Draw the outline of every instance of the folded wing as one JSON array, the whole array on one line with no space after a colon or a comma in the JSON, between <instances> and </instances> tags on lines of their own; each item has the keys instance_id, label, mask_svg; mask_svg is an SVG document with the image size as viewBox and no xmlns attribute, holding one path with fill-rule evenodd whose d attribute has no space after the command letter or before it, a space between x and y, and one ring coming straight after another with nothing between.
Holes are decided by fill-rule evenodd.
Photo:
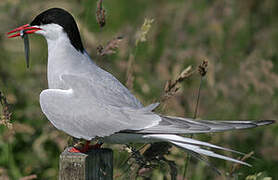
<instances>
[{"instance_id":1,"label":"folded wing","mask_svg":"<svg viewBox=\"0 0 278 180\"><path fill-rule=\"evenodd\" d=\"M69 89L64 90L58 89L49 89L42 91L40 98L40 102L42 110L55 127L63 131L76 138L81 138L89 140L97 136L108 136L116 132L129 129L134 130L138 130L150 127L156 125L161 119L160 117L149 110L147 112L145 108L139 108L116 106L109 104L109 98L112 99L111 94L107 94L105 99L100 99L95 92L95 88L91 88L87 86L93 86L89 79L71 75L66 75L61 77Z\"/></svg>"}]
</instances>

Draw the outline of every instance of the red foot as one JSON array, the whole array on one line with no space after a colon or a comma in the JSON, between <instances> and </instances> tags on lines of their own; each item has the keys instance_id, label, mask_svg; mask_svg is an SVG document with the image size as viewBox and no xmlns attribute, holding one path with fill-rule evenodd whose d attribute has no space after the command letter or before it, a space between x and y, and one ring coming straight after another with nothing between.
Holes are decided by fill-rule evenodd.
<instances>
[{"instance_id":1,"label":"red foot","mask_svg":"<svg viewBox=\"0 0 278 180\"><path fill-rule=\"evenodd\" d=\"M77 149L79 148L72 147L69 151L69 152L76 153L81 153L81 150Z\"/></svg>"},{"instance_id":2,"label":"red foot","mask_svg":"<svg viewBox=\"0 0 278 180\"><path fill-rule=\"evenodd\" d=\"M76 148L74 147L69 150L69 152L76 153L85 153L89 151L91 149L98 149L102 147L100 146L104 143L96 143L96 144L91 146L90 144L89 146L90 142L91 141L87 141L83 148L81 149Z\"/></svg>"}]
</instances>

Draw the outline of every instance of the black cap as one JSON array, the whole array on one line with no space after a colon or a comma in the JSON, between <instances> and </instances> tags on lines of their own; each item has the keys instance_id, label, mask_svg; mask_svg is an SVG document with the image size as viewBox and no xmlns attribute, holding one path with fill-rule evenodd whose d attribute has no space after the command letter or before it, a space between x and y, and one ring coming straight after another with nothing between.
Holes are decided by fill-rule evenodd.
<instances>
[{"instance_id":1,"label":"black cap","mask_svg":"<svg viewBox=\"0 0 278 180\"><path fill-rule=\"evenodd\" d=\"M43 12L37 16L35 18L30 24L32 26L38 25L38 26L42 25L51 24L57 24L63 27L64 30L67 34L69 38L72 45L79 51L84 52L84 48L82 43L79 31L76 23L73 17L70 13L63 9L59 8L52 8Z\"/></svg>"}]
</instances>

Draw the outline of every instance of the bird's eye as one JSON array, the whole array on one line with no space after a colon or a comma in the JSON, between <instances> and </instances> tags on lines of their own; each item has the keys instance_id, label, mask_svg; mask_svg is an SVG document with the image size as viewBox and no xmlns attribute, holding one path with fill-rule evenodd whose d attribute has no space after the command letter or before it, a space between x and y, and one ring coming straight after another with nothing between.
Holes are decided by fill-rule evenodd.
<instances>
[{"instance_id":1,"label":"bird's eye","mask_svg":"<svg viewBox=\"0 0 278 180\"><path fill-rule=\"evenodd\" d=\"M45 18L41 19L41 25L49 24L49 20Z\"/></svg>"},{"instance_id":2,"label":"bird's eye","mask_svg":"<svg viewBox=\"0 0 278 180\"><path fill-rule=\"evenodd\" d=\"M46 23L45 19L42 19L41 21L41 25L46 24Z\"/></svg>"}]
</instances>

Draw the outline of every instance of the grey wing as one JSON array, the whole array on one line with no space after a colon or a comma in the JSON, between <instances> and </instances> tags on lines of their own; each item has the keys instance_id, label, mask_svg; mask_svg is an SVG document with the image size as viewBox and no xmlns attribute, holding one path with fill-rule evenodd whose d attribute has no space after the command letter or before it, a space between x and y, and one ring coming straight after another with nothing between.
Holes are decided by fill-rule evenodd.
<instances>
[{"instance_id":1,"label":"grey wing","mask_svg":"<svg viewBox=\"0 0 278 180\"><path fill-rule=\"evenodd\" d=\"M84 74L72 75L62 75L63 80L65 81L67 85L74 86L76 85L72 83L71 79L74 77L78 79L87 79L85 83L84 82L85 87L89 89L94 92L95 96L97 96L100 100L105 101L106 104L108 104L116 106L124 106L129 107L140 108L144 107L142 105L136 97L132 94L130 92L123 84L116 79L113 75L97 66L93 68L89 67L90 70L86 71L88 72Z\"/></svg>"},{"instance_id":2,"label":"grey wing","mask_svg":"<svg viewBox=\"0 0 278 180\"><path fill-rule=\"evenodd\" d=\"M181 134L202 133L219 132L231 130L236 130L240 129L253 128L259 126L266 125L274 123L274 121L272 120L247 121L224 121L202 120L196 120L188 118L175 117L169 116L160 116L162 120L159 123L159 124L152 127L146 128L142 130L136 131L138 133L148 133L153 134L151 133L172 134Z\"/></svg>"},{"instance_id":3,"label":"grey wing","mask_svg":"<svg viewBox=\"0 0 278 180\"><path fill-rule=\"evenodd\" d=\"M88 79L72 75L66 75L61 78L70 88L66 90L56 89L48 89L43 91L40 96L40 104L43 112L55 127L77 138L81 138L89 140L97 136L101 137L104 136L108 136L116 132L129 129L134 130L140 130L157 124L161 120L159 116L150 111L147 111L143 108L123 107L119 107L109 104L109 99L103 99L97 95L95 88L90 88L94 84L89 83L90 79ZM113 100L113 97L109 98Z\"/></svg>"}]
</instances>

